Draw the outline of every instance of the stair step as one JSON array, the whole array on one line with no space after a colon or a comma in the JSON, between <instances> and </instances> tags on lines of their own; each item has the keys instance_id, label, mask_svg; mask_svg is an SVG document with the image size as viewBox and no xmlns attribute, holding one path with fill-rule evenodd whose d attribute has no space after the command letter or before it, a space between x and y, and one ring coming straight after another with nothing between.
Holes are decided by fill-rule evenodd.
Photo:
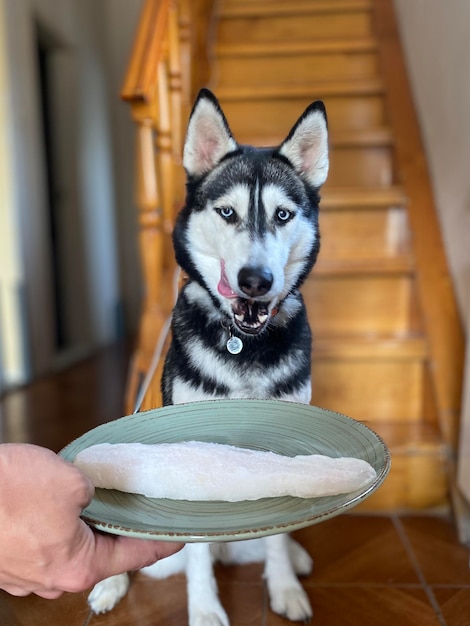
<instances>
[{"instance_id":1,"label":"stair step","mask_svg":"<svg viewBox=\"0 0 470 626\"><path fill-rule=\"evenodd\" d=\"M426 451L431 452L437 448L442 449L443 445L441 436L436 426L430 423L423 422L415 423L417 422L403 421L405 422L393 423L386 422L375 425L373 429L384 441L388 447L396 453L413 453L419 451L423 452Z\"/></svg>"},{"instance_id":2,"label":"stair step","mask_svg":"<svg viewBox=\"0 0 470 626\"><path fill-rule=\"evenodd\" d=\"M367 336L359 337L340 335L328 337L318 336L314 338L314 359L320 360L333 360L340 359L345 361L352 360L362 360L378 362L385 360L403 362L421 360L427 357L428 352L426 341L423 336L415 334L401 337L393 336Z\"/></svg>"},{"instance_id":3,"label":"stair step","mask_svg":"<svg viewBox=\"0 0 470 626\"><path fill-rule=\"evenodd\" d=\"M330 0L326 2L291 2L280 4L227 6L223 10L218 23L217 34L218 41L222 44L232 44L238 41L264 43L284 40L309 41L313 39L342 38L362 38L371 36L373 31L371 8L368 1L361 0L353 1Z\"/></svg>"},{"instance_id":4,"label":"stair step","mask_svg":"<svg viewBox=\"0 0 470 626\"><path fill-rule=\"evenodd\" d=\"M316 99L322 99L325 103L330 128L335 130L335 135L343 131L379 129L387 125L380 81L357 81L352 85L348 83L326 82L318 83L313 87L291 87L284 89L261 88L253 89L213 88L221 103L235 137L241 143L249 143L255 145L276 145L286 137L292 126L308 106Z\"/></svg>"},{"instance_id":5,"label":"stair step","mask_svg":"<svg viewBox=\"0 0 470 626\"><path fill-rule=\"evenodd\" d=\"M285 4L286 0L225 0L223 4L223 8L231 11L234 6L238 10L242 10L242 6L254 12L254 6L265 12L267 6L272 7L278 5ZM299 7L302 5L309 9L311 4L321 4L325 5L326 0L295 0L295 4ZM346 4L357 3L357 0L341 0L342 5ZM363 0L364 7L367 3L371 9L372 7L372 0ZM335 3L335 0L327 4L331 7Z\"/></svg>"},{"instance_id":6,"label":"stair step","mask_svg":"<svg viewBox=\"0 0 470 626\"><path fill-rule=\"evenodd\" d=\"M330 187L338 189L342 187L349 188L354 185L364 188L370 187L375 188L382 186L386 188L394 184L395 180L392 153L393 137L388 131L379 129L349 131L344 133L338 132L331 137L330 163L328 180L324 188L325 197ZM273 112L268 110L263 120L261 110L249 121L245 117L245 123L241 118L241 113L238 107L224 106L235 138L239 143L260 146L272 146L279 145L287 135L290 129L284 128L283 133L275 133L273 129L277 125L281 130L284 124L277 124L279 110L275 111L273 115L268 114ZM283 119L293 119L292 111Z\"/></svg>"},{"instance_id":7,"label":"stair step","mask_svg":"<svg viewBox=\"0 0 470 626\"><path fill-rule=\"evenodd\" d=\"M299 54L320 54L341 53L345 54L363 52L377 52L378 45L375 39L370 37L359 39L344 39L301 41L281 41L273 43L252 43L238 42L230 45L218 44L216 48L216 54L218 58L234 57L238 58L247 57L267 57L269 61L278 56L296 56Z\"/></svg>"},{"instance_id":8,"label":"stair step","mask_svg":"<svg viewBox=\"0 0 470 626\"><path fill-rule=\"evenodd\" d=\"M438 429L430 423L398 422L387 422L370 425L388 447L392 458L390 473L380 489L357 508L357 512L389 511L443 506L447 501L448 454Z\"/></svg>"},{"instance_id":9,"label":"stair step","mask_svg":"<svg viewBox=\"0 0 470 626\"><path fill-rule=\"evenodd\" d=\"M321 205L321 211L336 211L356 209L379 209L398 208L406 206L407 202L407 198L403 189L397 186L379 187L375 188L371 187L360 187L356 186L335 188L331 186L322 193Z\"/></svg>"},{"instance_id":10,"label":"stair step","mask_svg":"<svg viewBox=\"0 0 470 626\"><path fill-rule=\"evenodd\" d=\"M321 251L313 274L330 272L341 273L352 273L373 271L389 274L410 270L414 268L411 251L409 229L406 211L402 208L391 208L383 205L363 206L335 210L330 207L325 210L322 199L320 206L320 217Z\"/></svg>"},{"instance_id":11,"label":"stair step","mask_svg":"<svg viewBox=\"0 0 470 626\"><path fill-rule=\"evenodd\" d=\"M328 185L336 186L347 185L391 185L394 181L394 173L392 153L393 141L393 136L388 128L372 128L374 129L346 130L332 133L330 141L332 148L330 155L330 165L328 183L324 189L328 189Z\"/></svg>"},{"instance_id":12,"label":"stair step","mask_svg":"<svg viewBox=\"0 0 470 626\"><path fill-rule=\"evenodd\" d=\"M412 317L412 301L415 296L413 283L409 273L391 274L317 274L313 274L301 288L307 308L309 319L314 335L319 338L339 335L358 336L404 336L409 333L414 321ZM326 347L316 345L316 350L321 349L317 355L323 358L333 348L327 343ZM379 345L373 345L375 355ZM360 343L360 349L364 351L364 346ZM358 346L349 346L352 350Z\"/></svg>"},{"instance_id":13,"label":"stair step","mask_svg":"<svg viewBox=\"0 0 470 626\"><path fill-rule=\"evenodd\" d=\"M370 421L371 425L384 422L396 422L407 421L419 423L422 418L425 377L425 361L427 354L427 345L423 338L375 337L354 338L349 336L329 338L317 336L313 340L312 379L312 403L350 416L355 419Z\"/></svg>"},{"instance_id":14,"label":"stair step","mask_svg":"<svg viewBox=\"0 0 470 626\"><path fill-rule=\"evenodd\" d=\"M372 257L360 258L345 258L325 257L322 250L321 256L317 262L315 267L313 276L318 278L336 276L355 276L359 275L368 276L383 276L406 275L410 274L414 268L414 262L411 254L401 254L393 256Z\"/></svg>"},{"instance_id":15,"label":"stair step","mask_svg":"<svg viewBox=\"0 0 470 626\"><path fill-rule=\"evenodd\" d=\"M371 4L370 0L291 0L288 2L228 2L222 5L221 18L255 17L268 18L274 16L287 16L299 14L302 15L337 12L341 13L362 11L371 9Z\"/></svg>"},{"instance_id":16,"label":"stair step","mask_svg":"<svg viewBox=\"0 0 470 626\"><path fill-rule=\"evenodd\" d=\"M412 304L415 294L412 280L409 271L393 274L376 274L360 272L346 274L318 273L317 268L301 288L307 308L309 321L314 334L319 340L323 337L339 336L358 337L405 336L409 333L414 321L412 314L413 308ZM333 348L328 344L323 349L320 344L321 351L317 354L322 357ZM364 346L360 344L360 350L364 350ZM354 350L359 350L355 345Z\"/></svg>"},{"instance_id":17,"label":"stair step","mask_svg":"<svg viewBox=\"0 0 470 626\"><path fill-rule=\"evenodd\" d=\"M392 147L394 142L394 137L389 128L381 128L362 129L342 130L330 134L330 144L333 148ZM270 145L274 146L279 144L285 136L269 136L250 136L250 144L260 146L265 146ZM239 132L233 131L238 141L239 139ZM339 188L336 192L343 195L345 193ZM239 141L241 144L246 142Z\"/></svg>"},{"instance_id":18,"label":"stair step","mask_svg":"<svg viewBox=\"0 0 470 626\"><path fill-rule=\"evenodd\" d=\"M389 128L379 128L343 130L336 132L333 131L330 136L330 143L335 147L363 147L392 146L394 142L393 134Z\"/></svg>"},{"instance_id":19,"label":"stair step","mask_svg":"<svg viewBox=\"0 0 470 626\"><path fill-rule=\"evenodd\" d=\"M384 86L381 80L377 78L370 78L356 81L326 81L318 82L315 86L309 85L303 85L287 87L281 86L267 86L261 87L255 91L250 87L245 88L241 87L224 87L216 90L219 99L225 101L268 100L309 98L312 99L312 90L314 88L319 97L326 98L329 96L354 96L383 95Z\"/></svg>"},{"instance_id":20,"label":"stair step","mask_svg":"<svg viewBox=\"0 0 470 626\"><path fill-rule=\"evenodd\" d=\"M378 60L376 43L371 38L361 40L330 40L307 42L281 42L277 44L241 44L218 47L215 70L220 86L259 88L264 85L311 85L317 81L356 80L375 77L378 73Z\"/></svg>"},{"instance_id":21,"label":"stair step","mask_svg":"<svg viewBox=\"0 0 470 626\"><path fill-rule=\"evenodd\" d=\"M330 185L334 187L344 186L349 187L355 184L359 186L369 186L373 187L394 185L395 179L394 166L391 145L387 142L378 141L375 145L366 142L363 146L359 143L341 146L334 145L330 153L330 164L328 180L325 187L325 193Z\"/></svg>"}]
</instances>

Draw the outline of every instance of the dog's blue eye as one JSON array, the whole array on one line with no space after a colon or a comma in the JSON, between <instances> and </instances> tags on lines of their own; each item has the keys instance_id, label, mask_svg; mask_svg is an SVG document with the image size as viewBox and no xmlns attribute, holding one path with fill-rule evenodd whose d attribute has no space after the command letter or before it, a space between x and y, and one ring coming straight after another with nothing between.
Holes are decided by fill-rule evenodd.
<instances>
[{"instance_id":1,"label":"dog's blue eye","mask_svg":"<svg viewBox=\"0 0 470 626\"><path fill-rule=\"evenodd\" d=\"M230 207L217 207L215 210L224 220L230 223L235 223L238 219L238 217L235 211Z\"/></svg>"},{"instance_id":2,"label":"dog's blue eye","mask_svg":"<svg viewBox=\"0 0 470 626\"><path fill-rule=\"evenodd\" d=\"M290 211L284 208L281 207L276 210L276 217L279 222L284 223L288 222L289 220L293 218L294 214Z\"/></svg>"}]
</instances>

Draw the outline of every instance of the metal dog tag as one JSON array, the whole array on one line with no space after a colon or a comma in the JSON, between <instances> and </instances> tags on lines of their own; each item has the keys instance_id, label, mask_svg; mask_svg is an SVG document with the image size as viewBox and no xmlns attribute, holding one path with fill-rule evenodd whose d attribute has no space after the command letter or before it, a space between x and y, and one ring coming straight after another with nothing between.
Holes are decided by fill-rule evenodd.
<instances>
[{"instance_id":1,"label":"metal dog tag","mask_svg":"<svg viewBox=\"0 0 470 626\"><path fill-rule=\"evenodd\" d=\"M238 354L242 351L243 347L243 343L241 339L237 337L231 335L226 344L226 349L227 347L228 352L234 355Z\"/></svg>"}]
</instances>

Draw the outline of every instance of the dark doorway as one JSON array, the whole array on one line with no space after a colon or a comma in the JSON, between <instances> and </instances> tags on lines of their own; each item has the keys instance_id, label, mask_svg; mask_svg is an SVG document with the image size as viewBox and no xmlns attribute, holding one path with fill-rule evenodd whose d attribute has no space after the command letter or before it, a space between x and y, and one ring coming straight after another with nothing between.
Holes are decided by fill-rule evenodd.
<instances>
[{"instance_id":1,"label":"dark doorway","mask_svg":"<svg viewBox=\"0 0 470 626\"><path fill-rule=\"evenodd\" d=\"M52 288L54 323L54 335L56 352L67 347L65 315L65 306L60 258L60 240L58 191L59 185L55 175L54 160L54 149L55 141L52 111L53 104L51 95L53 91L52 82L54 78L51 61L57 50L57 45L41 26L36 25L36 47L39 83L39 94L40 116L42 123L44 166L46 189L46 204L48 223L48 232L50 248Z\"/></svg>"}]
</instances>

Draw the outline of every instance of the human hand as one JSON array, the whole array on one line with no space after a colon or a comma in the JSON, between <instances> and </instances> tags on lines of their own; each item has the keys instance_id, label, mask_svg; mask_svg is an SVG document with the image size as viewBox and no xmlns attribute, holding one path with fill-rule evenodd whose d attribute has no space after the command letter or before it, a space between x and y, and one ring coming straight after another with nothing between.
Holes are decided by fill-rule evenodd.
<instances>
[{"instance_id":1,"label":"human hand","mask_svg":"<svg viewBox=\"0 0 470 626\"><path fill-rule=\"evenodd\" d=\"M28 444L2 444L0 448L0 573L0 588L13 595L23 596L32 593L45 598L57 598L65 591L76 592L87 590L99 581L113 575L142 568L181 549L181 544L142 540L99 533L92 530L80 517L82 509L88 505L95 491L90 480L76 467L47 449Z\"/></svg>"}]
</instances>

